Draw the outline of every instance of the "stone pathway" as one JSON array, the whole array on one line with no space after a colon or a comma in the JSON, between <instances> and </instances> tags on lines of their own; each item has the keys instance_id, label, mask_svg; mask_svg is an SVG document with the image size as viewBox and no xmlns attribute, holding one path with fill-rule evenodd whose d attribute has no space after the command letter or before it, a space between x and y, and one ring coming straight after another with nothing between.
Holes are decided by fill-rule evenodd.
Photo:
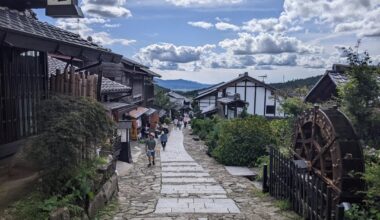
<instances>
[{"instance_id":1,"label":"stone pathway","mask_svg":"<svg viewBox=\"0 0 380 220\"><path fill-rule=\"evenodd\" d=\"M233 200L227 198L227 193L199 164L195 162L193 158L188 154L183 145L183 131L175 130L172 131L165 151L161 153L162 177L162 182L161 197L158 201L156 208L155 213L233 213L240 213L240 211Z\"/></svg>"},{"instance_id":2,"label":"stone pathway","mask_svg":"<svg viewBox=\"0 0 380 220\"><path fill-rule=\"evenodd\" d=\"M239 219L258 220L263 219L267 220L272 219L278 220L298 218L294 214L281 211L274 206L271 198L257 192L251 181L243 177L230 175L222 165L206 155L206 147L202 141L194 141L188 130L183 133L179 131L172 131L165 152L161 151L161 155L156 158L156 166L147 168L147 159L143 153L135 163L133 167L126 176L119 179L118 207L114 211L105 214L99 219L107 219L120 220L124 219L133 220L200 220Z\"/></svg>"}]
</instances>

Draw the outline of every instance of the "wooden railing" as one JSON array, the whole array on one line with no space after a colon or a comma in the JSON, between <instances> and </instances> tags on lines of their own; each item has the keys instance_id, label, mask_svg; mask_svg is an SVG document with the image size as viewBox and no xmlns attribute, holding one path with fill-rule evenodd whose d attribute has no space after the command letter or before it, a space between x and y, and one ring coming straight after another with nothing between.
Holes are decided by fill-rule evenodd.
<instances>
[{"instance_id":1,"label":"wooden railing","mask_svg":"<svg viewBox=\"0 0 380 220\"><path fill-rule=\"evenodd\" d=\"M87 72L83 72L77 73L72 69L63 73L62 74L60 70L56 70L56 75L52 75L50 78L50 92L54 93L73 96L80 97L80 96L85 97L90 97L95 99L97 98L98 80L98 75L91 75Z\"/></svg>"},{"instance_id":2,"label":"wooden railing","mask_svg":"<svg viewBox=\"0 0 380 220\"><path fill-rule=\"evenodd\" d=\"M333 202L332 190L318 175L313 175L304 168L297 166L294 160L282 154L276 149L274 147L270 147L270 153L269 176L267 176L267 166L264 167L264 172L263 190L268 191L271 196L277 199L286 200L289 202L291 209L306 219L328 220L333 219L343 219L343 214L342 206L338 205Z\"/></svg>"}]
</instances>

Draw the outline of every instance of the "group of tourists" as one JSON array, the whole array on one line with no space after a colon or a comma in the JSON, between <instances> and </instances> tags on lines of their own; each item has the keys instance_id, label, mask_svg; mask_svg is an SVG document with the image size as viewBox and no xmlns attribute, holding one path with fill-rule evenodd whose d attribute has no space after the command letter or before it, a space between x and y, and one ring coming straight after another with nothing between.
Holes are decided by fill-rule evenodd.
<instances>
[{"instance_id":1,"label":"group of tourists","mask_svg":"<svg viewBox=\"0 0 380 220\"><path fill-rule=\"evenodd\" d=\"M191 120L188 114L184 114L183 118L182 116L177 118L177 116L173 121L174 129L177 129L182 130L182 127L186 128L190 121Z\"/></svg>"},{"instance_id":2,"label":"group of tourists","mask_svg":"<svg viewBox=\"0 0 380 220\"><path fill-rule=\"evenodd\" d=\"M141 136L146 139L145 144L145 149L147 157L149 162L148 167L156 165L155 164L156 144L157 146L156 137L160 141L162 148L163 151L165 151L166 144L168 140L169 131L169 127L165 122L163 125L159 124L157 124L156 130L152 131L152 130L148 124L142 129ZM173 121L173 129L177 129L181 130L182 126L187 127L190 121L190 116L186 114L185 113L183 117L175 118Z\"/></svg>"}]
</instances>

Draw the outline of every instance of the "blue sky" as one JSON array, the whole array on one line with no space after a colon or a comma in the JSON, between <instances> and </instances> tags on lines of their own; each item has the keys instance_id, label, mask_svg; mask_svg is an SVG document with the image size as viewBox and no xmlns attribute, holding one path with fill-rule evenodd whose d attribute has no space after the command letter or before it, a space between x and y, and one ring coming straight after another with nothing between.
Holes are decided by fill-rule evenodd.
<instances>
[{"instance_id":1,"label":"blue sky","mask_svg":"<svg viewBox=\"0 0 380 220\"><path fill-rule=\"evenodd\" d=\"M182 78L207 83L215 83L228 80L243 72L249 72L251 76L268 75L267 82L277 82L323 74L334 63L344 63L346 59L340 48L355 45L358 39L361 39L360 50L368 50L375 63L380 62L380 4L380 0L281 0L119 0L82 0L80 4L85 14L86 19L52 19L45 16L42 10L37 11L39 19L80 34L84 37L91 36L94 41L114 51L144 64L161 74L165 80Z\"/></svg>"}]
</instances>

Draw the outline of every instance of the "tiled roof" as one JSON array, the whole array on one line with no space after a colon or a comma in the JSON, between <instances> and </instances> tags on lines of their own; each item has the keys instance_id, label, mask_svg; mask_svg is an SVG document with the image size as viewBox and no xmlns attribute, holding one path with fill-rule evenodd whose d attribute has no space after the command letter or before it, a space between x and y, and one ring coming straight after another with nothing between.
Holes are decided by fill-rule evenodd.
<instances>
[{"instance_id":1,"label":"tiled roof","mask_svg":"<svg viewBox=\"0 0 380 220\"><path fill-rule=\"evenodd\" d=\"M105 102L101 103L104 107L105 108L108 110L115 110L131 106L131 104L124 103L118 102Z\"/></svg>"},{"instance_id":2,"label":"tiled roof","mask_svg":"<svg viewBox=\"0 0 380 220\"><path fill-rule=\"evenodd\" d=\"M159 117L164 117L162 116L166 115L167 111L166 113L166 110L161 109L159 112Z\"/></svg>"},{"instance_id":3,"label":"tiled roof","mask_svg":"<svg viewBox=\"0 0 380 220\"><path fill-rule=\"evenodd\" d=\"M118 93L127 93L127 92L131 91L131 88L127 86L111 80L105 77L102 77L101 93L103 94ZM58 59L49 56L48 59L48 67L49 75L55 75L57 69L61 70L61 72L63 72L66 65L66 63ZM78 67L73 66L76 70Z\"/></svg>"},{"instance_id":4,"label":"tiled roof","mask_svg":"<svg viewBox=\"0 0 380 220\"><path fill-rule=\"evenodd\" d=\"M343 73L335 72L331 71L327 71L327 74L331 79L334 83L334 84L338 86L343 85L347 83L348 79L347 75L346 75Z\"/></svg>"},{"instance_id":5,"label":"tiled roof","mask_svg":"<svg viewBox=\"0 0 380 220\"><path fill-rule=\"evenodd\" d=\"M38 21L27 11L22 12L4 7L0 7L0 36L4 37L4 42L12 46L23 48L55 53L84 58L88 58L90 60L96 60L100 58L105 61L119 62L121 58L121 55L115 54L108 49L102 47L90 41L83 39L79 35L54 26L45 22Z\"/></svg>"},{"instance_id":6,"label":"tiled roof","mask_svg":"<svg viewBox=\"0 0 380 220\"><path fill-rule=\"evenodd\" d=\"M154 76L152 77L157 77L161 78L161 75L158 74L154 72L148 68L146 68L142 67L141 70L142 70L148 74L149 75Z\"/></svg>"},{"instance_id":7,"label":"tiled roof","mask_svg":"<svg viewBox=\"0 0 380 220\"><path fill-rule=\"evenodd\" d=\"M246 74L241 74L236 78L229 81L228 82L220 83L198 93L198 96L194 99L198 99L213 93L224 87L227 87L228 85L239 81L239 80L248 79L265 87L271 90L275 91L276 89L265 83L255 79L255 78L249 76L248 73L244 73Z\"/></svg>"},{"instance_id":8,"label":"tiled roof","mask_svg":"<svg viewBox=\"0 0 380 220\"><path fill-rule=\"evenodd\" d=\"M144 114L149 115L150 115L156 112L157 112L157 110L153 108L149 108L149 110Z\"/></svg>"},{"instance_id":9,"label":"tiled roof","mask_svg":"<svg viewBox=\"0 0 380 220\"><path fill-rule=\"evenodd\" d=\"M177 93L173 91L169 91L171 92L167 93L167 95L172 97L176 99L182 99L186 102L190 102L191 100L188 98Z\"/></svg>"},{"instance_id":10,"label":"tiled roof","mask_svg":"<svg viewBox=\"0 0 380 220\"><path fill-rule=\"evenodd\" d=\"M147 108L142 107L138 107L138 108L129 112L129 114L131 117L136 119L140 117L144 114L150 110Z\"/></svg>"},{"instance_id":11,"label":"tiled roof","mask_svg":"<svg viewBox=\"0 0 380 220\"><path fill-rule=\"evenodd\" d=\"M112 93L126 93L132 90L131 89L131 88L127 86L111 80L105 77L102 77L101 93L103 94Z\"/></svg>"},{"instance_id":12,"label":"tiled roof","mask_svg":"<svg viewBox=\"0 0 380 220\"><path fill-rule=\"evenodd\" d=\"M63 72L66 66L66 63L58 59L48 56L48 70L49 76L54 75L56 74L56 70L58 69L62 71L60 72Z\"/></svg>"}]
</instances>

